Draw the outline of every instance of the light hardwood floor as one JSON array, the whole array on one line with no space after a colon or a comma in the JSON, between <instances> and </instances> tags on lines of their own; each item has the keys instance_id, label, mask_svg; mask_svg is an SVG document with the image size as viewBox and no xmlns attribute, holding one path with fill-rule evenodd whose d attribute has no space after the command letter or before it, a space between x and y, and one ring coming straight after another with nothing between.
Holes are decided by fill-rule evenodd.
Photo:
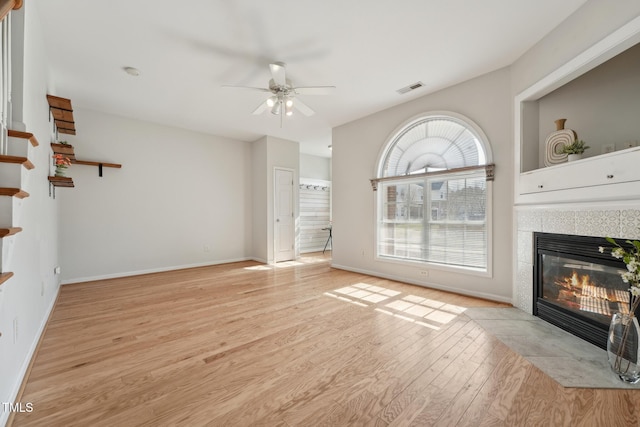
<instances>
[{"instance_id":1,"label":"light hardwood floor","mask_svg":"<svg viewBox=\"0 0 640 427\"><path fill-rule=\"evenodd\" d=\"M563 388L490 335L464 315L464 307L496 306L500 304L334 269L320 253L274 268L248 262L63 286L20 401L33 403L34 412L15 414L13 426L153 426L178 425L245 426L386 425L607 426L639 425L640 391Z\"/></svg>"}]
</instances>

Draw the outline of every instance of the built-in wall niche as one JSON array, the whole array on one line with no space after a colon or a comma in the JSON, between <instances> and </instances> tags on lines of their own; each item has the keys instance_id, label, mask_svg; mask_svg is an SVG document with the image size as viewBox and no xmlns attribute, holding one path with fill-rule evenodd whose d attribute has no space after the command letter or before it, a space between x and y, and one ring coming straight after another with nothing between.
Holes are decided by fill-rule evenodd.
<instances>
[{"instance_id":1,"label":"built-in wall niche","mask_svg":"<svg viewBox=\"0 0 640 427\"><path fill-rule=\"evenodd\" d=\"M640 142L640 121L637 117L640 106L640 17L630 22L523 92L516 97L516 139L518 143L520 172L526 172L544 167L545 140L550 133L556 130L554 120L563 118L567 120L565 126L576 131L579 139L583 139L591 148L584 153L586 157L599 155L613 143L616 151L627 148L628 143Z\"/></svg>"},{"instance_id":2,"label":"built-in wall niche","mask_svg":"<svg viewBox=\"0 0 640 427\"><path fill-rule=\"evenodd\" d=\"M605 199L628 193L628 187L632 184L639 188L640 171L632 173L620 166L624 158L626 166L633 157L632 164L640 162L640 121L636 116L640 108L640 17L637 17L536 83L515 97L515 195L516 203L531 203ZM547 136L556 129L556 119L566 119L565 128L574 130L591 148L586 151L583 159L576 162L555 164L545 167L546 148L545 143ZM634 190L634 195L640 196L640 191ZM617 190L609 191L618 184Z\"/></svg>"},{"instance_id":3,"label":"built-in wall niche","mask_svg":"<svg viewBox=\"0 0 640 427\"><path fill-rule=\"evenodd\" d=\"M640 44L636 44L576 78L542 96L522 102L522 150L521 173L545 167L544 162L546 137L556 129L555 121L562 118L567 119L564 127L576 131L578 138L583 140L591 147L584 154L585 158L633 147L640 143L640 121L637 116L640 109Z\"/></svg>"},{"instance_id":4,"label":"built-in wall niche","mask_svg":"<svg viewBox=\"0 0 640 427\"><path fill-rule=\"evenodd\" d=\"M556 129L554 123L556 119L567 118L565 126L575 131L580 139L591 147L585 151L583 158L594 156L637 146L640 141L640 121L638 117L640 110L640 44L637 44L570 82L537 100L539 111L538 167L544 167L545 144L547 136Z\"/></svg>"}]
</instances>

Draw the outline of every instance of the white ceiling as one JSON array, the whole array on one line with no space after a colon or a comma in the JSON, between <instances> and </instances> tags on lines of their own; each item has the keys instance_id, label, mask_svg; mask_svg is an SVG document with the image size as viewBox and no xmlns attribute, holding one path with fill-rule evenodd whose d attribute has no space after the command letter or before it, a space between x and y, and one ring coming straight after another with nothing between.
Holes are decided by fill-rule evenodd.
<instances>
[{"instance_id":1,"label":"white ceiling","mask_svg":"<svg viewBox=\"0 0 640 427\"><path fill-rule=\"evenodd\" d=\"M509 65L587 0L360 0L193 0L182 2L163 0L30 0L40 15L56 95L71 99L74 108L85 108L248 141L268 135L301 142L301 152L330 157L331 128L488 72ZM296 113L280 126L280 118L267 112L259 116L250 114L268 96L263 93L221 87L227 85L267 86L270 77L268 63L279 61L287 63L287 75L296 86L334 85L336 89L330 96L299 96L316 114L310 118ZM395 90L421 80L427 86L402 96ZM140 69L142 75L133 78L122 70L128 65ZM79 137L82 133L82 123L76 123Z\"/></svg>"}]
</instances>

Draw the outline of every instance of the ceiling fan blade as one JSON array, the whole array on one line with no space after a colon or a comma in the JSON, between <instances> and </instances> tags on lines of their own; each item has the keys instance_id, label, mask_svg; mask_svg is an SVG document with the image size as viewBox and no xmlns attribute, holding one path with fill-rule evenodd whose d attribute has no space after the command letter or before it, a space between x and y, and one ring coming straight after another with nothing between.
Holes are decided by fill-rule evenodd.
<instances>
[{"instance_id":1,"label":"ceiling fan blade","mask_svg":"<svg viewBox=\"0 0 640 427\"><path fill-rule=\"evenodd\" d=\"M335 88L335 86L310 86L308 87L297 87L293 88L296 94L307 95L326 95L331 93Z\"/></svg>"},{"instance_id":2,"label":"ceiling fan blade","mask_svg":"<svg viewBox=\"0 0 640 427\"><path fill-rule=\"evenodd\" d=\"M313 110L299 99L300 98L297 98L293 100L293 107L299 110L300 112L306 116L310 116L316 113Z\"/></svg>"},{"instance_id":3,"label":"ceiling fan blade","mask_svg":"<svg viewBox=\"0 0 640 427\"><path fill-rule=\"evenodd\" d=\"M269 65L272 77L275 84L279 86L286 86L286 77L285 64L281 62L270 63Z\"/></svg>"},{"instance_id":4,"label":"ceiling fan blade","mask_svg":"<svg viewBox=\"0 0 640 427\"><path fill-rule=\"evenodd\" d=\"M222 87L225 88L234 88L251 90L255 91L266 92L271 93L271 90L266 88L262 88L245 86L224 85L223 85Z\"/></svg>"},{"instance_id":5,"label":"ceiling fan blade","mask_svg":"<svg viewBox=\"0 0 640 427\"><path fill-rule=\"evenodd\" d=\"M253 115L257 115L261 114L266 110L268 106L266 101L263 101L252 113Z\"/></svg>"}]
</instances>

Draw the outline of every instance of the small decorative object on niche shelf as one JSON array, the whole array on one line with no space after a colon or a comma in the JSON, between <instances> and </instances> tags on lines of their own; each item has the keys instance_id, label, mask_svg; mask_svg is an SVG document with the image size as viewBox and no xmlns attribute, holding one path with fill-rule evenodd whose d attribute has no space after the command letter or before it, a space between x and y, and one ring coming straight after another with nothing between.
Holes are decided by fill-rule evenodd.
<instances>
[{"instance_id":1,"label":"small decorative object on niche shelf","mask_svg":"<svg viewBox=\"0 0 640 427\"><path fill-rule=\"evenodd\" d=\"M568 162L581 159L583 154L586 149L591 148L586 145L584 141L576 139L572 142L564 145L562 149L563 153L567 154Z\"/></svg>"},{"instance_id":2,"label":"small decorative object on niche shelf","mask_svg":"<svg viewBox=\"0 0 640 427\"><path fill-rule=\"evenodd\" d=\"M577 139L577 135L575 131L564 128L566 119L555 120L556 130L547 137L545 144L545 157L544 162L545 166L549 166L566 162L568 159L568 155L562 151L564 146L571 143Z\"/></svg>"},{"instance_id":3,"label":"small decorative object on niche shelf","mask_svg":"<svg viewBox=\"0 0 640 427\"><path fill-rule=\"evenodd\" d=\"M621 311L614 314L610 325L607 343L608 360L612 370L622 381L633 384L640 382L640 327L636 314L640 301L640 241L626 240L627 248L622 246L612 238L608 237L605 239L614 246L610 248L599 247L599 252L604 253L605 249L610 249L612 256L623 261L626 265L628 271L623 271L620 275L623 282L629 284L630 300L629 308L620 304Z\"/></svg>"}]
</instances>

